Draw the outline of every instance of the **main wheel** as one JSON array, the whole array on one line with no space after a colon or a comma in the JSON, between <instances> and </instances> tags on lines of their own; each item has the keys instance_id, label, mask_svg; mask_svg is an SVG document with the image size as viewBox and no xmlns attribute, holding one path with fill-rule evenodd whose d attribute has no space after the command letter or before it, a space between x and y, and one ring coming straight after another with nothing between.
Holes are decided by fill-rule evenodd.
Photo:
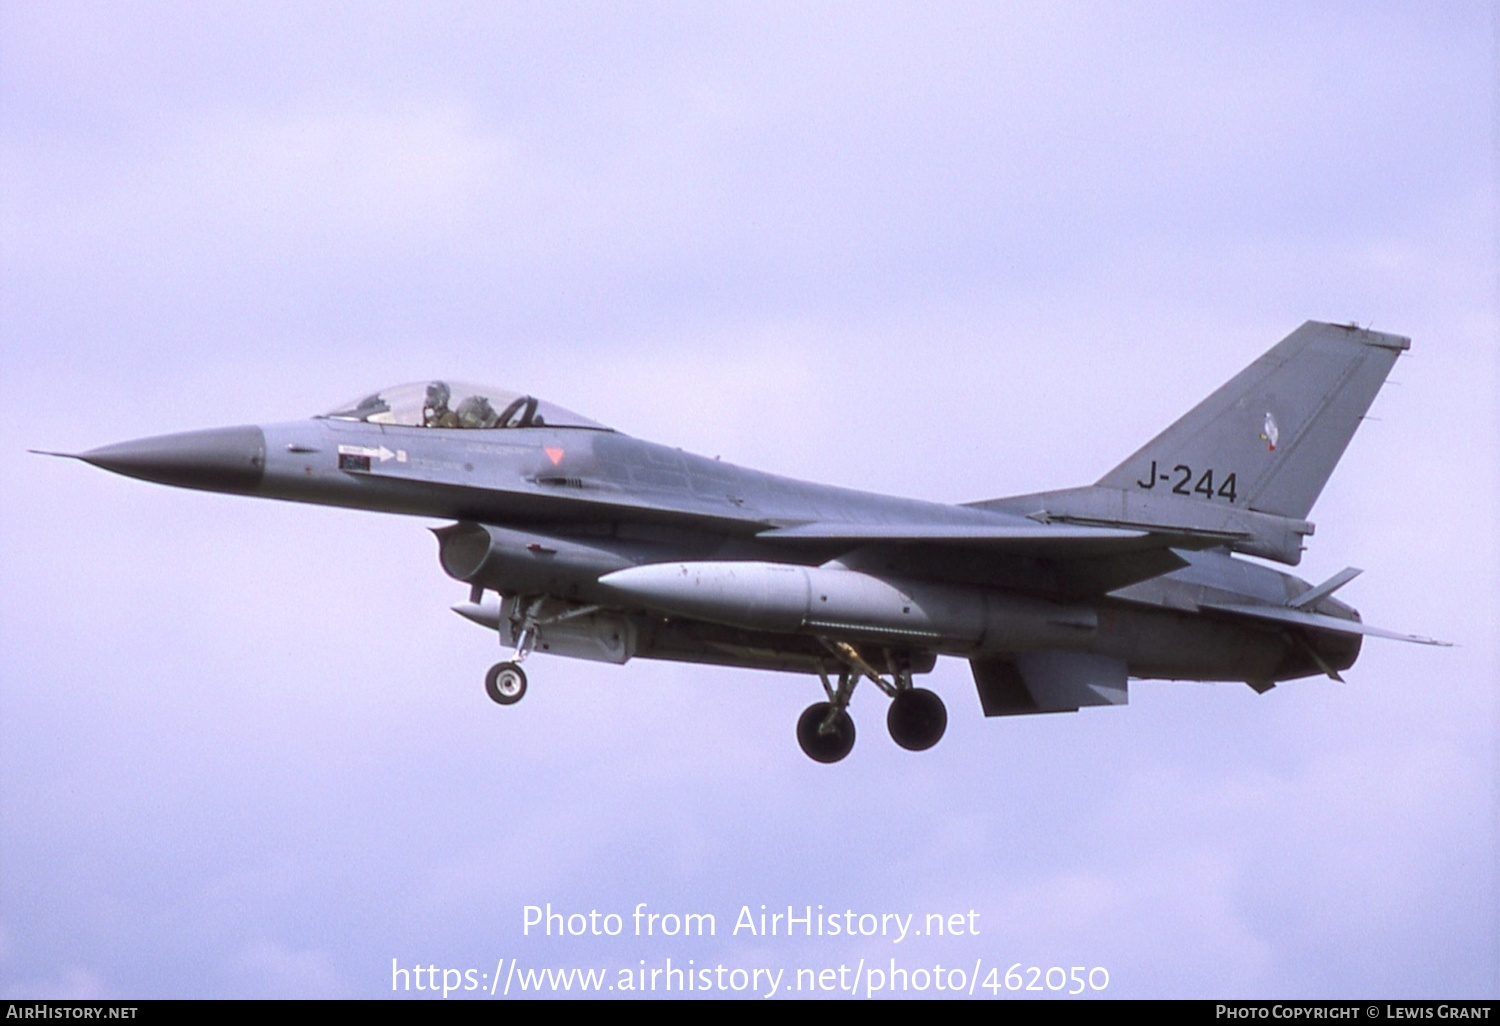
<instances>
[{"instance_id":1,"label":"main wheel","mask_svg":"<svg viewBox=\"0 0 1500 1026\"><path fill-rule=\"evenodd\" d=\"M933 747L944 735L947 723L946 708L940 697L932 691L921 688L913 688L897 693L888 710L887 725L891 736L896 743L907 750L920 751Z\"/></svg>"},{"instance_id":2,"label":"main wheel","mask_svg":"<svg viewBox=\"0 0 1500 1026\"><path fill-rule=\"evenodd\" d=\"M486 691L491 700L501 705L510 705L516 703L525 695L527 687L527 678L520 666L513 662L496 663L488 672L485 681Z\"/></svg>"},{"instance_id":3,"label":"main wheel","mask_svg":"<svg viewBox=\"0 0 1500 1026\"><path fill-rule=\"evenodd\" d=\"M820 727L827 718L832 706L827 702L818 702L807 708L798 720L797 735L800 746L807 756L821 763L830 764L841 760L849 754L855 742L855 725L846 710L838 713L830 730L825 733L820 732Z\"/></svg>"}]
</instances>

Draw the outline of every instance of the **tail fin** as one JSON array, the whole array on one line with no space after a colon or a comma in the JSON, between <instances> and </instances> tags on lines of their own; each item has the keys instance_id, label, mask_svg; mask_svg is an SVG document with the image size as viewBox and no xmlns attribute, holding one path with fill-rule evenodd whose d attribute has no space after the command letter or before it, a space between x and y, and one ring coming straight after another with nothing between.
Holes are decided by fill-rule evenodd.
<instances>
[{"instance_id":1,"label":"tail fin","mask_svg":"<svg viewBox=\"0 0 1500 1026\"><path fill-rule=\"evenodd\" d=\"M1167 493L1206 497L1243 509L1294 519L1306 518L1399 354L1410 347L1410 338L1345 326L1308 321L1098 481L1099 486L1134 492L1158 488Z\"/></svg>"}]
</instances>

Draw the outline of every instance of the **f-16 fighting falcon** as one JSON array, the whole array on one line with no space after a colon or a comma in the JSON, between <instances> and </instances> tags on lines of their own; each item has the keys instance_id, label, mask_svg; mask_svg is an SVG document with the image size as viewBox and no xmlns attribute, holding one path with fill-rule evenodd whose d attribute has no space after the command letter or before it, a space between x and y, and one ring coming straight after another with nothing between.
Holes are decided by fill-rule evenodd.
<instances>
[{"instance_id":1,"label":"f-16 fighting falcon","mask_svg":"<svg viewBox=\"0 0 1500 1026\"><path fill-rule=\"evenodd\" d=\"M381 389L310 420L179 433L105 446L75 457L116 473L168 485L449 520L435 531L442 569L470 590L455 612L493 631L512 655L489 669L485 691L500 706L518 702L528 690L523 663L534 652L623 664L636 656L804 674L821 682L821 698L802 713L795 732L806 755L828 764L845 758L856 740L848 705L856 684L865 680L889 697L887 729L900 747L924 751L939 742L948 721L943 700L914 682L943 655L968 659L984 716L1026 715L1126 703L1130 678L1244 682L1261 693L1284 681L1321 674L1335 679L1356 661L1364 636L1440 644L1371 627L1333 594L1361 572L1350 567L1315 585L1242 555L1296 566L1314 527L1306 518L1408 338L1348 326L1307 322L1091 486L952 505L890 497L779 477L630 437L542 399L508 390L437 380Z\"/></svg>"}]
</instances>

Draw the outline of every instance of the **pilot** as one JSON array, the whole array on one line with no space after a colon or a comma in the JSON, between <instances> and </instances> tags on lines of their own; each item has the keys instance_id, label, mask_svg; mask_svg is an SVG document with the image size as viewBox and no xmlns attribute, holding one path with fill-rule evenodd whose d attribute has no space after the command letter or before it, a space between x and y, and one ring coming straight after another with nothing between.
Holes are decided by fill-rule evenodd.
<instances>
[{"instance_id":1,"label":"pilot","mask_svg":"<svg viewBox=\"0 0 1500 1026\"><path fill-rule=\"evenodd\" d=\"M451 396L451 390L445 382L433 381L427 385L423 413L423 426L448 428L461 426L459 416L447 406Z\"/></svg>"},{"instance_id":2,"label":"pilot","mask_svg":"<svg viewBox=\"0 0 1500 1026\"><path fill-rule=\"evenodd\" d=\"M471 395L460 401L456 416L457 426L468 428L493 428L499 417L487 397L480 395Z\"/></svg>"}]
</instances>

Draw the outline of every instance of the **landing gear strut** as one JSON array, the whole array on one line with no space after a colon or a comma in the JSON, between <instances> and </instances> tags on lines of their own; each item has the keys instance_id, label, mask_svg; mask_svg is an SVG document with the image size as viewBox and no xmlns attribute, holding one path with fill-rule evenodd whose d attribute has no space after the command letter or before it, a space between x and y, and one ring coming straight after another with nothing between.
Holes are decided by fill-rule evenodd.
<instances>
[{"instance_id":1,"label":"landing gear strut","mask_svg":"<svg viewBox=\"0 0 1500 1026\"><path fill-rule=\"evenodd\" d=\"M820 669L820 676L828 701L816 703L804 711L797 724L798 741L805 754L821 763L835 763L848 755L855 741L855 726L846 709L855 685L861 678L867 678L892 699L886 720L891 737L900 747L912 751L922 751L935 746L945 733L947 722L946 708L939 696L932 691L913 686L910 664L904 654L887 650L884 654L887 672L883 675L853 646L845 642L820 639L825 648L842 663L837 687L831 684L826 670Z\"/></svg>"},{"instance_id":2,"label":"landing gear strut","mask_svg":"<svg viewBox=\"0 0 1500 1026\"><path fill-rule=\"evenodd\" d=\"M840 672L837 687L831 684L826 671L820 667L819 674L828 701L815 703L804 711L798 721L797 736L804 753L819 763L830 764L841 760L847 756L854 745L856 733L853 721L846 709L860 674L852 668L845 668Z\"/></svg>"},{"instance_id":3,"label":"landing gear strut","mask_svg":"<svg viewBox=\"0 0 1500 1026\"><path fill-rule=\"evenodd\" d=\"M517 607L514 634L516 645L512 660L499 662L490 668L485 677L485 690L490 699L500 705L507 706L519 702L525 695L527 688L527 677L520 665L530 653L535 643L537 628L537 616L542 600L538 598ZM482 597L482 587L476 586L477 595ZM479 598L471 595L471 601L478 602Z\"/></svg>"},{"instance_id":4,"label":"landing gear strut","mask_svg":"<svg viewBox=\"0 0 1500 1026\"><path fill-rule=\"evenodd\" d=\"M910 751L924 751L934 746L944 735L947 723L947 713L943 702L936 693L913 685L909 661L902 656L887 652L886 662L893 683L883 689L892 699L887 716L887 726L892 739L901 747Z\"/></svg>"},{"instance_id":5,"label":"landing gear strut","mask_svg":"<svg viewBox=\"0 0 1500 1026\"><path fill-rule=\"evenodd\" d=\"M559 601L550 603L546 596L504 596L496 627L502 646L512 639L515 647L511 659L492 666L486 675L485 688L490 699L501 705L513 705L525 696L527 688L527 677L521 666L538 643L539 632L565 622L596 613L602 608L598 605L575 605ZM475 583L470 594L470 604L477 605L482 603L485 587Z\"/></svg>"}]
</instances>

